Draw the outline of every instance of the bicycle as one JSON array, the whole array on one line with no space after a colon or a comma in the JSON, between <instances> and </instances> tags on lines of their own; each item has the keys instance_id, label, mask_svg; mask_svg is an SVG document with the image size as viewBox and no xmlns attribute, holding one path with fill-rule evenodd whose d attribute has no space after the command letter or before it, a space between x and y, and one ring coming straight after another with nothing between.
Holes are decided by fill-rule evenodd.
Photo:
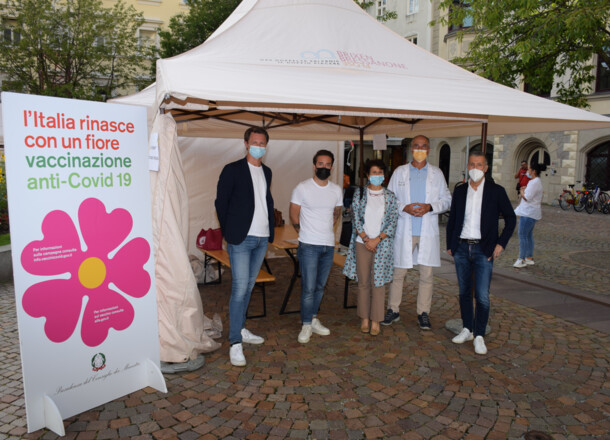
<instances>
[{"instance_id":1,"label":"bicycle","mask_svg":"<svg viewBox=\"0 0 610 440\"><path fill-rule=\"evenodd\" d=\"M610 196L607 201L606 201L602 207L602 213L606 214L610 214Z\"/></svg>"},{"instance_id":2,"label":"bicycle","mask_svg":"<svg viewBox=\"0 0 610 440\"><path fill-rule=\"evenodd\" d=\"M589 192L584 203L586 212L590 214L596 209L601 213L604 206L610 197L607 193L601 191L600 187L596 185L595 189L591 192Z\"/></svg>"},{"instance_id":3,"label":"bicycle","mask_svg":"<svg viewBox=\"0 0 610 440\"><path fill-rule=\"evenodd\" d=\"M575 186L574 184L568 185L569 189L564 189L559 198L559 206L564 210L568 210L571 206L577 211L581 211L585 206L581 204L582 200L578 196L582 193L575 190ZM576 199L579 199L579 205L577 209ZM579 183L582 181L578 181L575 183Z\"/></svg>"}]
</instances>

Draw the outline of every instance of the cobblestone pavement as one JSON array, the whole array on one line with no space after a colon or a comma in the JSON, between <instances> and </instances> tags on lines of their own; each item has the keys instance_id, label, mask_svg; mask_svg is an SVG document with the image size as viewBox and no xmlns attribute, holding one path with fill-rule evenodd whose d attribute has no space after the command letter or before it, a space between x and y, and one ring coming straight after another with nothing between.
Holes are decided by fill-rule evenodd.
<instances>
[{"instance_id":1,"label":"cobblestone pavement","mask_svg":"<svg viewBox=\"0 0 610 440\"><path fill-rule=\"evenodd\" d=\"M595 212L591 215L585 212L563 211L560 207L542 206L542 219L536 223L534 230L534 239L535 243L534 254L535 265L520 269L511 267L519 255L519 240L517 232L518 224L505 252L495 263L496 268L509 270L517 276L523 276L550 281L564 286L610 297L610 216ZM441 228L442 249L446 249L444 223Z\"/></svg>"},{"instance_id":2,"label":"cobblestone pavement","mask_svg":"<svg viewBox=\"0 0 610 440\"><path fill-rule=\"evenodd\" d=\"M400 322L382 328L382 335L374 337L360 333L355 309L343 310L343 280L338 267L333 267L319 318L333 331L328 337L315 336L304 346L295 341L300 327L298 315L277 315L291 268L286 258L269 261L279 281L267 287L268 317L247 321L250 330L267 338L263 346L244 346L248 364L244 369L230 366L228 359L228 343L224 335L222 348L206 356L206 365L196 372L165 376L169 393L165 394L147 388L65 420L68 439L236 439L278 439L282 438L325 439L395 438L416 439L519 439L532 430L550 434L553 439L610 439L610 336L499 298L494 298L491 319L496 324L486 339L489 351L487 356L475 356L471 342L460 346L451 343L452 334L443 328L444 321L459 316L455 283L437 277L432 317L433 331L423 332L416 327L415 302L411 282L406 290ZM0 288L0 363L0 438L58 438L54 433L42 429L27 435L12 284ZM218 313L227 324L230 276L225 276L221 285L200 287L207 315ZM260 293L256 292L251 303L255 313L261 306ZM298 294L292 298L288 309L298 307Z\"/></svg>"}]
</instances>

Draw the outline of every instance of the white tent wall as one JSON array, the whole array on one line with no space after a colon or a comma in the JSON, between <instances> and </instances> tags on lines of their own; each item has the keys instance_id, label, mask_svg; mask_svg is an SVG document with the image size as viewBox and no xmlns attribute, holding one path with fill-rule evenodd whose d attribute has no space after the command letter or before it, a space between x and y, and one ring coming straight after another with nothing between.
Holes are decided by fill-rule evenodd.
<instances>
[{"instance_id":1,"label":"white tent wall","mask_svg":"<svg viewBox=\"0 0 610 440\"><path fill-rule=\"evenodd\" d=\"M201 299L187 253L187 246L189 207L183 165L178 144L175 121L168 115L160 115L153 124L153 130L159 133L160 163L159 171L151 172L151 192L156 285L159 322L160 356L161 360L167 362L184 362L196 358L199 353L213 351L221 345L212 339L220 334L218 325L204 315Z\"/></svg>"},{"instance_id":2,"label":"white tent wall","mask_svg":"<svg viewBox=\"0 0 610 440\"><path fill-rule=\"evenodd\" d=\"M189 229L187 246L189 254L202 258L202 254L196 247L196 238L201 229L214 228L219 227L214 205L218 179L224 165L243 158L246 152L243 139L197 138L179 137L178 142L181 153L188 196L189 222ZM298 183L313 176L313 156L320 149L330 150L335 156L335 162L330 180L342 186L343 176L343 143L335 141L276 141L271 138L263 162L272 169L273 175L271 190L273 196L275 208L281 211L285 222L289 224L289 204L292 191Z\"/></svg>"}]
</instances>

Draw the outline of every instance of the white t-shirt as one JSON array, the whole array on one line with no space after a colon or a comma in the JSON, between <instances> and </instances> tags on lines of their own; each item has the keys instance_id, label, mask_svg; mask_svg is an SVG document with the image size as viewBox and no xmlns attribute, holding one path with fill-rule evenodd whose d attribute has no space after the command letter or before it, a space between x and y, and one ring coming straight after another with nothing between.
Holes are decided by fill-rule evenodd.
<instances>
[{"instance_id":1,"label":"white t-shirt","mask_svg":"<svg viewBox=\"0 0 610 440\"><path fill-rule=\"evenodd\" d=\"M367 236L372 239L377 238L381 231L381 224L383 219L385 208L385 198L383 189L375 191L366 188L364 190L368 192L364 218L364 224L363 229ZM364 243L360 236L357 236L356 241L360 243Z\"/></svg>"},{"instance_id":2,"label":"white t-shirt","mask_svg":"<svg viewBox=\"0 0 610 440\"><path fill-rule=\"evenodd\" d=\"M543 195L543 187L540 178L536 177L528 182L524 193L525 199L522 198L520 204L515 210L515 214L522 217L528 217L538 221L542 218L541 211L541 206Z\"/></svg>"},{"instance_id":3,"label":"white t-shirt","mask_svg":"<svg viewBox=\"0 0 610 440\"><path fill-rule=\"evenodd\" d=\"M481 232L480 227L482 203L483 191L485 180L484 178L475 191L468 181L467 183L468 187L464 218L463 228L461 233L460 238L465 239L481 239Z\"/></svg>"},{"instance_id":4,"label":"white t-shirt","mask_svg":"<svg viewBox=\"0 0 610 440\"><path fill-rule=\"evenodd\" d=\"M266 200L267 185L262 165L258 167L248 163L254 189L255 209L251 225L247 235L259 237L269 237L269 225L268 210Z\"/></svg>"},{"instance_id":5,"label":"white t-shirt","mask_svg":"<svg viewBox=\"0 0 610 440\"><path fill-rule=\"evenodd\" d=\"M342 189L336 184L329 181L326 186L320 186L315 182L313 177L298 184L292 192L291 203L301 206L299 220L300 226L299 241L307 244L331 246L335 246L335 237L333 229L333 214L335 207L339 207L343 205L342 200Z\"/></svg>"}]
</instances>

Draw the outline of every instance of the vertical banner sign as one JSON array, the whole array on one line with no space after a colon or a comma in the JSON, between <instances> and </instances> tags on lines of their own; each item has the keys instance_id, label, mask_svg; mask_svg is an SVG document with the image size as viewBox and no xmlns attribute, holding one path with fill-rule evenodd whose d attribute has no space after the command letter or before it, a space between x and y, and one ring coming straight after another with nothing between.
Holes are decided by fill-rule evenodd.
<instances>
[{"instance_id":1,"label":"vertical banner sign","mask_svg":"<svg viewBox=\"0 0 610 440\"><path fill-rule=\"evenodd\" d=\"M159 370L159 345L153 253L146 112L145 108L2 92L5 150L13 268L28 428L29 432L47 427L59 434L64 435L63 419L147 386L166 392L164 380Z\"/></svg>"}]
</instances>

